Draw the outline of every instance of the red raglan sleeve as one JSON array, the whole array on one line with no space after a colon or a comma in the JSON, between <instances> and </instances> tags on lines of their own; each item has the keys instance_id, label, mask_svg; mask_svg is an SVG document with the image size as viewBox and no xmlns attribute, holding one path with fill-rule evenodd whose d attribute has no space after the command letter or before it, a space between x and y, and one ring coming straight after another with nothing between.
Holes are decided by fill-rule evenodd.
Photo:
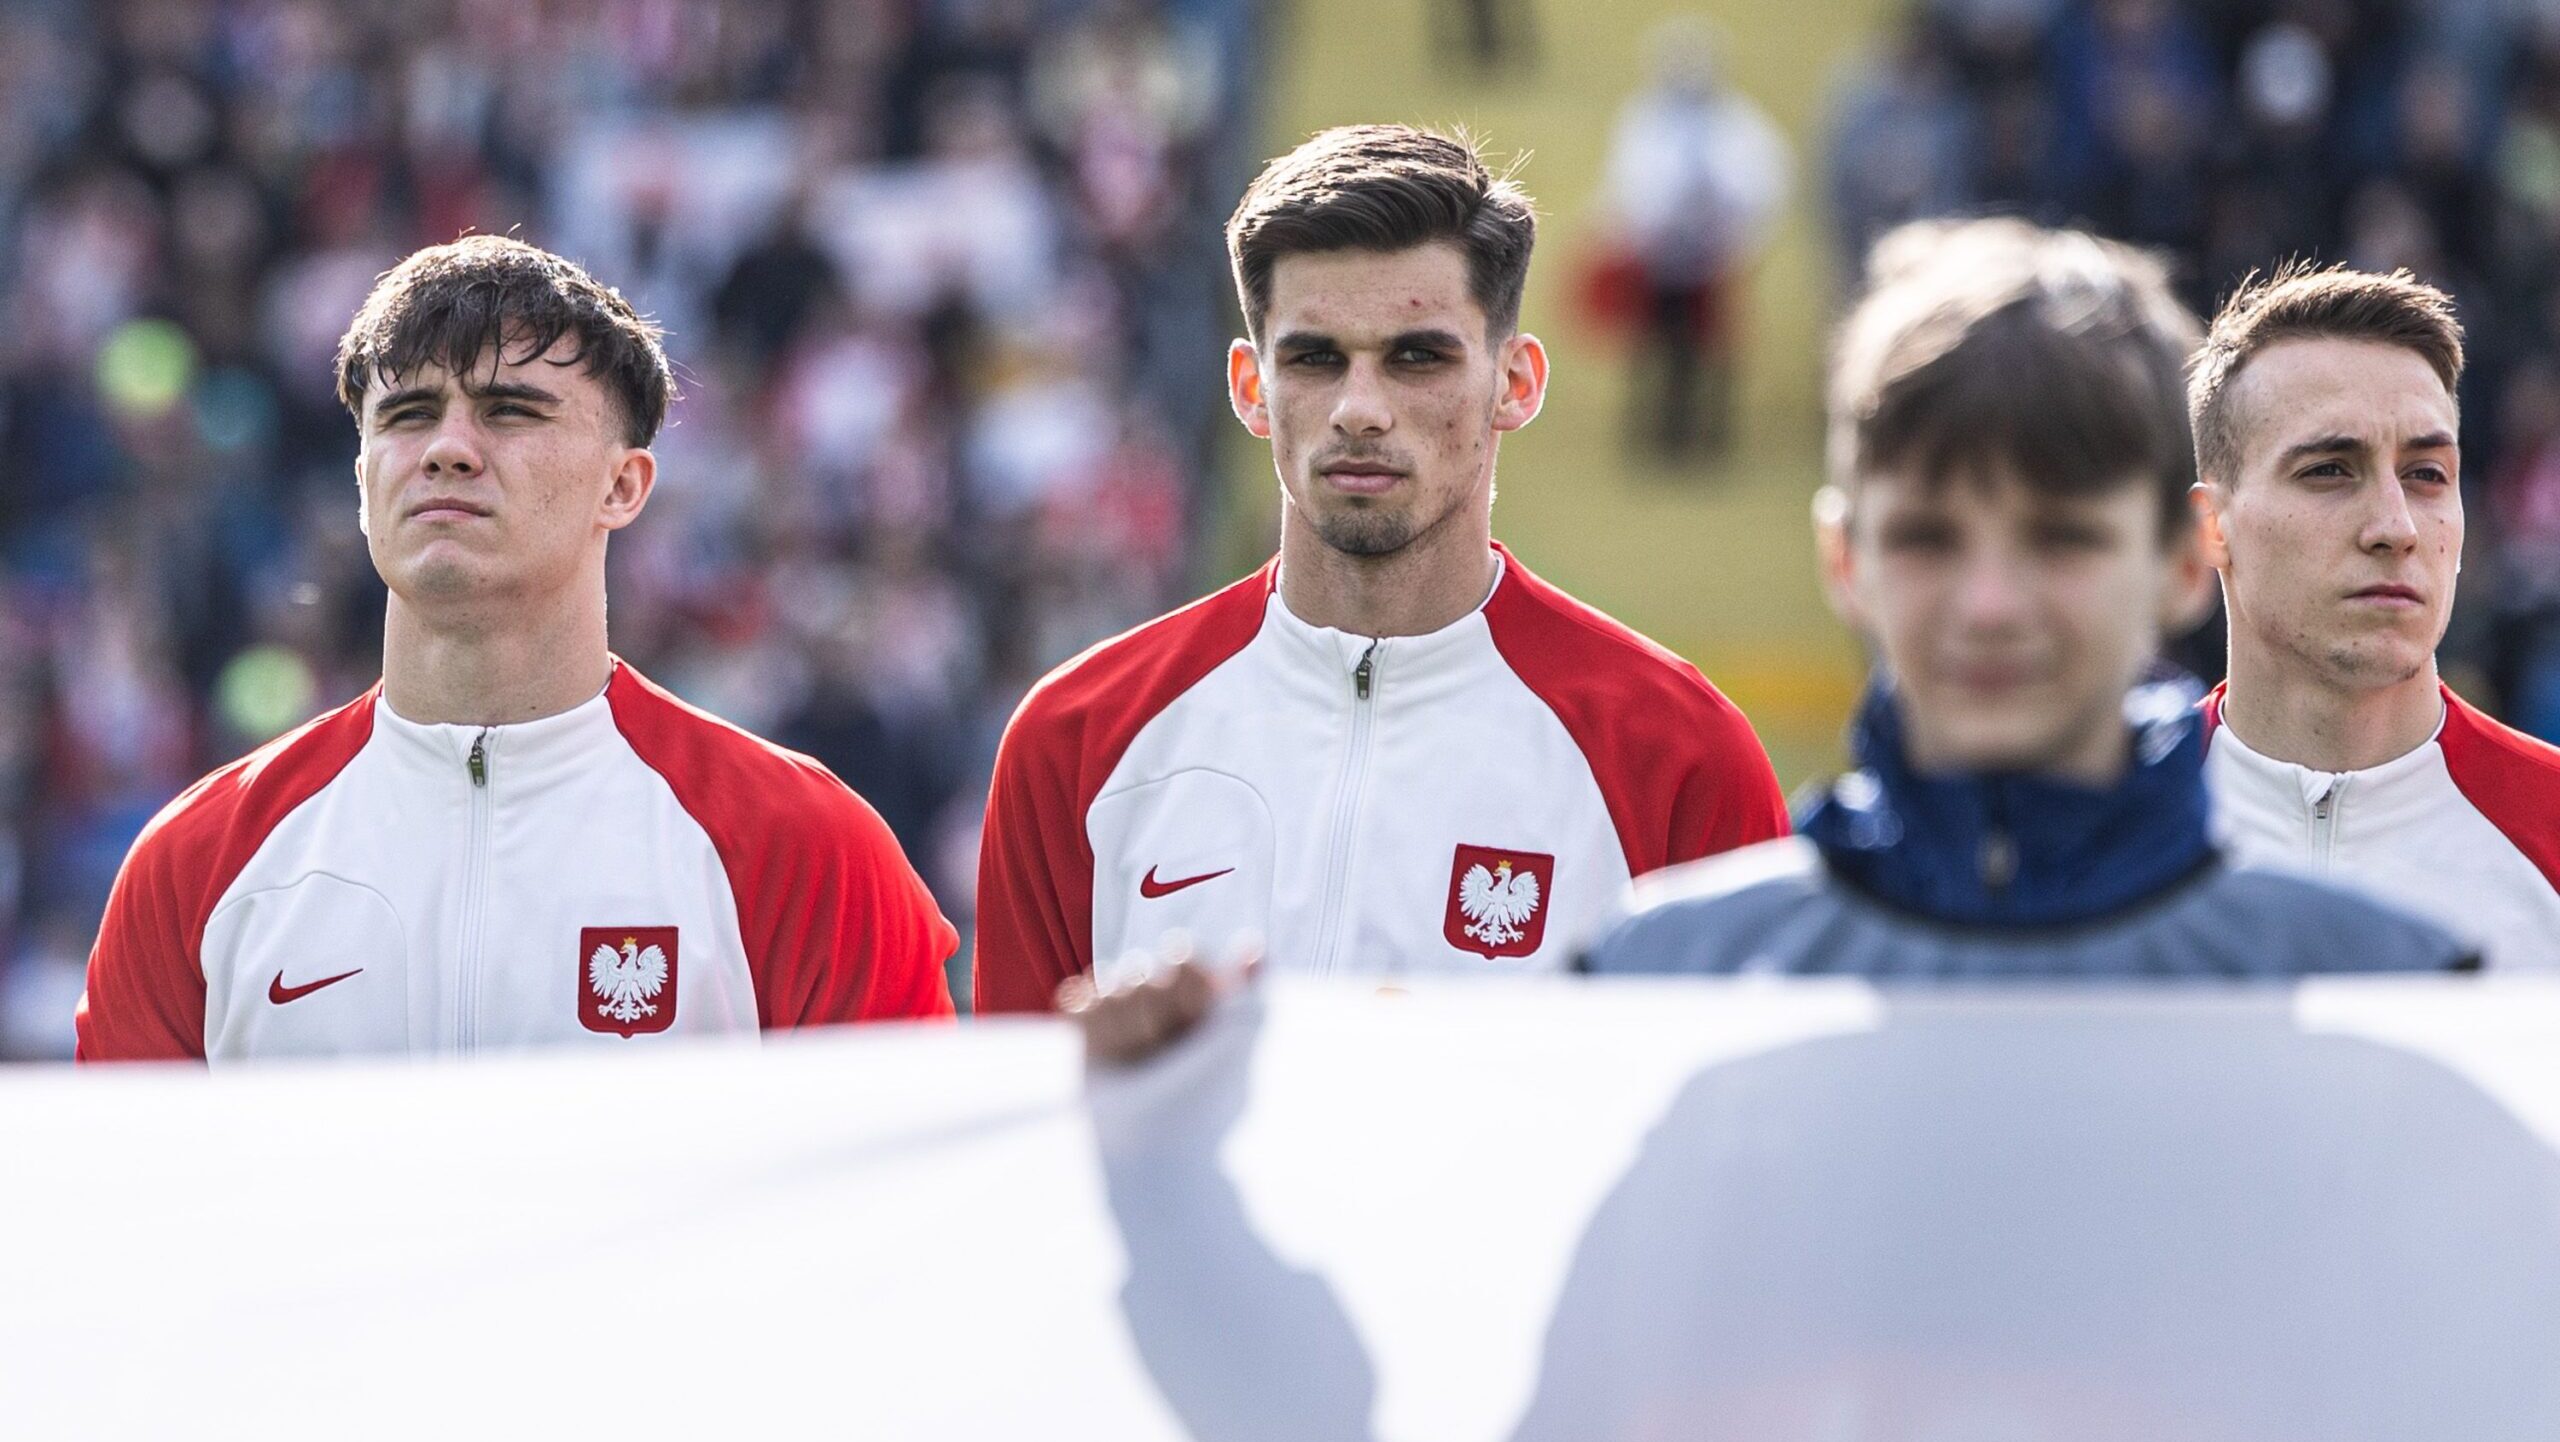
<instances>
[{"instance_id":1,"label":"red raglan sleeve","mask_svg":"<svg viewBox=\"0 0 2560 1442\"><path fill-rule=\"evenodd\" d=\"M766 1029L951 1016L954 1010L943 967L957 948L957 937L891 831L873 808L814 762L805 762L806 823L768 849L749 895L739 895L741 928L756 981L760 1025Z\"/></svg>"},{"instance_id":2,"label":"red raglan sleeve","mask_svg":"<svg viewBox=\"0 0 2560 1442\"><path fill-rule=\"evenodd\" d=\"M177 873L183 868L165 824L156 821L129 853L113 887L89 961L86 986L75 1013L77 1061L203 1060L206 994L196 946L200 931Z\"/></svg>"},{"instance_id":3,"label":"red raglan sleeve","mask_svg":"<svg viewBox=\"0 0 2560 1442\"><path fill-rule=\"evenodd\" d=\"M1785 800L1765 751L1747 718L1689 662L1538 579L1505 551L1509 567L1485 610L1495 643L1521 680L1547 703L1582 749L1615 823L1630 873L1635 875L1789 834Z\"/></svg>"},{"instance_id":4,"label":"red raglan sleeve","mask_svg":"<svg viewBox=\"0 0 2560 1442\"><path fill-rule=\"evenodd\" d=\"M1730 704L1700 704L1692 712L1698 732L1689 748L1674 752L1682 769L1673 788L1665 864L1677 864L1783 836L1792 831L1785 796L1755 731Z\"/></svg>"},{"instance_id":5,"label":"red raglan sleeve","mask_svg":"<svg viewBox=\"0 0 2560 1442\"><path fill-rule=\"evenodd\" d=\"M991 781L980 851L972 1010L982 1014L1043 1012L1052 1008L1057 987L1066 977L1090 971L1091 893L1094 859L1078 813L1073 750L1059 746L1028 705L1006 730Z\"/></svg>"},{"instance_id":6,"label":"red raglan sleeve","mask_svg":"<svg viewBox=\"0 0 2560 1442\"><path fill-rule=\"evenodd\" d=\"M943 966L957 948L957 936L883 819L819 761L782 748L687 705L619 662L606 693L619 730L643 763L659 774L710 840L730 883L762 1028L770 1030L840 1023L943 1017L954 1014Z\"/></svg>"},{"instance_id":7,"label":"red raglan sleeve","mask_svg":"<svg viewBox=\"0 0 2560 1442\"><path fill-rule=\"evenodd\" d=\"M2439 740L2452 781L2465 798L2560 891L2560 749L2498 722L2477 710L2447 687L2440 687L2447 709Z\"/></svg>"}]
</instances>

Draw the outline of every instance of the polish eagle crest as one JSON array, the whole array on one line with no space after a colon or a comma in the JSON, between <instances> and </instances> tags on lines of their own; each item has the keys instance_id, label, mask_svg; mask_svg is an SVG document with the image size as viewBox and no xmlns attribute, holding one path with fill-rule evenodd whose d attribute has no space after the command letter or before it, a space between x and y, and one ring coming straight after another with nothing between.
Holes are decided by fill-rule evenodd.
<instances>
[{"instance_id":1,"label":"polish eagle crest","mask_svg":"<svg viewBox=\"0 0 2560 1442\"><path fill-rule=\"evenodd\" d=\"M587 968L589 985L603 1015L626 1025L656 1014L659 1009L655 1001L666 985L670 969L666 955L659 945L638 946L635 938L625 936L618 952L611 944L599 944L590 955Z\"/></svg>"},{"instance_id":2,"label":"polish eagle crest","mask_svg":"<svg viewBox=\"0 0 2560 1442\"><path fill-rule=\"evenodd\" d=\"M1536 915L1542 897L1538 877L1530 871L1515 871L1511 861L1504 858L1490 870L1479 862L1468 869L1459 885L1459 908L1467 920L1464 933L1492 947L1506 946L1525 937L1527 923Z\"/></svg>"}]
</instances>

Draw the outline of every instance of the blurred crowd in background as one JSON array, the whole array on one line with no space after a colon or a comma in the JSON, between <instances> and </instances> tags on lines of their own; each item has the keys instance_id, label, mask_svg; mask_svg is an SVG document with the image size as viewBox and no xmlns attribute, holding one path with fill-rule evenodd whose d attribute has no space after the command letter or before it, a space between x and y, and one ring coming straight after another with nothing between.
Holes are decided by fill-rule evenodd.
<instances>
[{"instance_id":1,"label":"blurred crowd in background","mask_svg":"<svg viewBox=\"0 0 2560 1442\"><path fill-rule=\"evenodd\" d=\"M1238 0L0 0L0 1056L61 1054L97 912L140 825L194 777L369 686L378 674L382 596L355 524L354 427L332 394L334 345L376 275L409 250L472 230L511 232L578 258L664 324L681 379L648 521L611 547L614 647L689 700L825 760L883 812L956 920L966 920L983 783L1002 724L1028 682L1072 652L1183 599L1214 425L1228 424L1214 360L1232 324L1219 227L1249 169L1238 76L1255 9Z\"/></svg>"},{"instance_id":2,"label":"blurred crowd in background","mask_svg":"<svg viewBox=\"0 0 2560 1442\"><path fill-rule=\"evenodd\" d=\"M2453 293L2469 333L2471 366L2462 393L2469 544L2457 618L2443 655L2449 675L2513 724L2560 741L2560 2L2524 0L1912 0L1898 29L1840 86L1830 122L1824 178L1843 278L1883 228L1922 215L2000 211L2081 224L2170 253L2189 302L2204 313L2250 271L2295 254L2385 271L2403 267ZM2218 664L2219 627L2208 627L2188 658L2207 670Z\"/></svg>"}]
</instances>

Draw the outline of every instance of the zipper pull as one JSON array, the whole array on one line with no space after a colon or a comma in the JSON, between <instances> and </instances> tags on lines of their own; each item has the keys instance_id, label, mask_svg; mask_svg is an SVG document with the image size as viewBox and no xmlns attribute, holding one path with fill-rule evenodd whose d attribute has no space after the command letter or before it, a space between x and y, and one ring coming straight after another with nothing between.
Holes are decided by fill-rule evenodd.
<instances>
[{"instance_id":1,"label":"zipper pull","mask_svg":"<svg viewBox=\"0 0 2560 1442\"><path fill-rule=\"evenodd\" d=\"M1978 860L1981 879L1987 888L1996 892L2005 890L2015 878L2018 867L2018 854L2014 839L2004 830L1994 830L1983 840Z\"/></svg>"},{"instance_id":2,"label":"zipper pull","mask_svg":"<svg viewBox=\"0 0 2560 1442\"><path fill-rule=\"evenodd\" d=\"M1979 880L1992 893L2004 893L2016 877L2020 860L2017 843L2007 824L2007 794L2004 786L1996 780L1987 790L1987 826L1976 857Z\"/></svg>"},{"instance_id":3,"label":"zipper pull","mask_svg":"<svg viewBox=\"0 0 2560 1442\"><path fill-rule=\"evenodd\" d=\"M483 731L476 737L468 758L468 768L474 787L485 787L487 778L487 763L486 750L487 732Z\"/></svg>"},{"instance_id":4,"label":"zipper pull","mask_svg":"<svg viewBox=\"0 0 2560 1442\"><path fill-rule=\"evenodd\" d=\"M1354 673L1355 694L1356 699L1364 701L1371 697L1375 654L1379 643L1373 639L1362 657Z\"/></svg>"}]
</instances>

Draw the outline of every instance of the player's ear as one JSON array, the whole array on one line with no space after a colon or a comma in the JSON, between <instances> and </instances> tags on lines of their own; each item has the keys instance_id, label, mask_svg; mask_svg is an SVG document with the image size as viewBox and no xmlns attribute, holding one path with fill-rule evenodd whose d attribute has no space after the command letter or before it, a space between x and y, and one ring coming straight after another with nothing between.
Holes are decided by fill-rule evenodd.
<instances>
[{"instance_id":1,"label":"player's ear","mask_svg":"<svg viewBox=\"0 0 2560 1442\"><path fill-rule=\"evenodd\" d=\"M1541 410L1549 374L1549 357L1540 339L1522 331L1505 340L1502 350L1501 389L1497 398L1493 424L1497 431L1515 431L1531 422Z\"/></svg>"},{"instance_id":2,"label":"player's ear","mask_svg":"<svg viewBox=\"0 0 2560 1442\"><path fill-rule=\"evenodd\" d=\"M2171 571L2162 590L2160 620L2165 637L2181 636L2203 622L2210 613L2215 593L2216 571L2205 557L2203 508L2191 506L2191 520L2181 533L2164 538L2165 563ZM2190 489L2190 503L2201 486Z\"/></svg>"},{"instance_id":3,"label":"player's ear","mask_svg":"<svg viewBox=\"0 0 2560 1442\"><path fill-rule=\"evenodd\" d=\"M1231 408L1249 432L1259 438L1268 439L1272 433L1268 402L1257 351L1249 339L1239 338L1231 341L1227 369Z\"/></svg>"},{"instance_id":4,"label":"player's ear","mask_svg":"<svg viewBox=\"0 0 2560 1442\"><path fill-rule=\"evenodd\" d=\"M366 482L364 442L360 435L359 451L353 465L358 491L358 518L359 532L369 538L369 501Z\"/></svg>"},{"instance_id":5,"label":"player's ear","mask_svg":"<svg viewBox=\"0 0 2560 1442\"><path fill-rule=\"evenodd\" d=\"M2228 498L2226 489L2219 482L2200 479L2189 488L2188 498L2197 523L2197 540L2201 562L2206 568L2217 571L2228 570L2231 560L2224 519Z\"/></svg>"},{"instance_id":6,"label":"player's ear","mask_svg":"<svg viewBox=\"0 0 2560 1442\"><path fill-rule=\"evenodd\" d=\"M654 488L656 468L654 453L645 447L627 447L620 453L599 511L599 522L607 530L619 530L638 518Z\"/></svg>"},{"instance_id":7,"label":"player's ear","mask_svg":"<svg viewBox=\"0 0 2560 1442\"><path fill-rule=\"evenodd\" d=\"M1847 625L1863 634L1866 628L1863 609L1858 600L1855 585L1855 560L1850 542L1851 506L1849 493L1837 483L1824 485L1816 494L1812 508L1819 570L1825 594L1833 612Z\"/></svg>"}]
</instances>

